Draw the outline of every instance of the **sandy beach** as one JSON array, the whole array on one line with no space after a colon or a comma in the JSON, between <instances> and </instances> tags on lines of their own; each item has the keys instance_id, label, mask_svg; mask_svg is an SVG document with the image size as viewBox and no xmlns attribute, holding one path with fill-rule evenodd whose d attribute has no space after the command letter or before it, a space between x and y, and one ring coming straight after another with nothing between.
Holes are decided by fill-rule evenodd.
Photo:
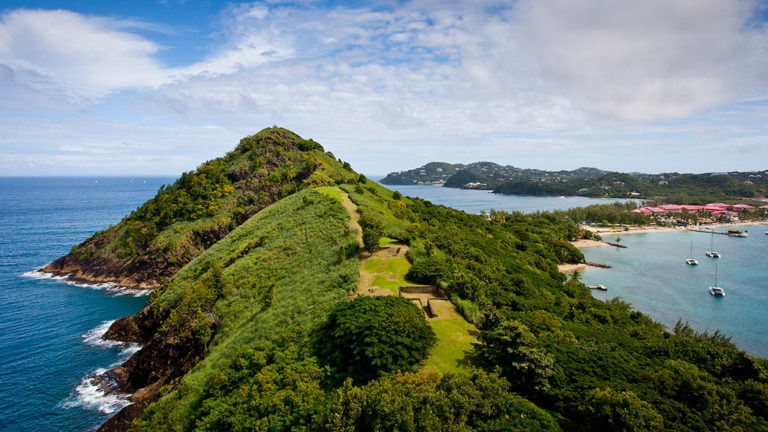
<instances>
[{"instance_id":1,"label":"sandy beach","mask_svg":"<svg viewBox=\"0 0 768 432\"><path fill-rule=\"evenodd\" d=\"M602 241L593 240L589 239L582 239L578 240L569 242L577 248L596 247L600 247L609 246L608 244Z\"/></svg>"},{"instance_id":2,"label":"sandy beach","mask_svg":"<svg viewBox=\"0 0 768 432\"><path fill-rule=\"evenodd\" d=\"M558 264L558 272L565 274L570 274L576 272L582 272L586 269L587 265L582 263L576 264Z\"/></svg>"},{"instance_id":3,"label":"sandy beach","mask_svg":"<svg viewBox=\"0 0 768 432\"><path fill-rule=\"evenodd\" d=\"M619 235L626 235L648 233L654 232L685 231L689 229L686 227L677 227L647 226L643 226L639 227L635 226L628 227L629 229L610 227L594 227L587 225L582 225L581 229L589 230L602 236ZM704 229L737 226L749 226L768 225L768 221L749 221L743 222L726 223L709 225L701 225L690 228ZM579 240L571 243L578 248L591 246L588 243L583 246L575 244L583 240ZM590 242L594 242L592 239Z\"/></svg>"}]
</instances>

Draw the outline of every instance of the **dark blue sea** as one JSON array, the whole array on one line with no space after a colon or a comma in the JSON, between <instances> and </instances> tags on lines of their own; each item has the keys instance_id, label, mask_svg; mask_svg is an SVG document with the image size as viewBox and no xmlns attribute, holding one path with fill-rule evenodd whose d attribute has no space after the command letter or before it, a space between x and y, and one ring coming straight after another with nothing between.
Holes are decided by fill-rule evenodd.
<instances>
[{"instance_id":1,"label":"dark blue sea","mask_svg":"<svg viewBox=\"0 0 768 432\"><path fill-rule=\"evenodd\" d=\"M122 218L154 195L162 184L173 182L172 178L48 178L0 178L0 429L6 431L79 431L93 429L126 403L119 395L106 396L89 383L88 377L119 362L135 351L138 347L110 344L99 338L113 319L138 312L148 297L107 285L87 287L69 284L57 279L30 277L30 272L69 252L70 248L96 232L119 222Z\"/></svg>"}]
</instances>

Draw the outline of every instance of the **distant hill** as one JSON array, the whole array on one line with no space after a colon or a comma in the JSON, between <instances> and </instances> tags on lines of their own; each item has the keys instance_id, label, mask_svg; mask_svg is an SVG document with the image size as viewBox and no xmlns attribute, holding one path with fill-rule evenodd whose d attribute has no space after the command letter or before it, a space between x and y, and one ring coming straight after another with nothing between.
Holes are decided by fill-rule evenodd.
<instances>
[{"instance_id":1,"label":"distant hill","mask_svg":"<svg viewBox=\"0 0 768 432\"><path fill-rule=\"evenodd\" d=\"M491 162L477 162L469 164L452 164L440 162L433 162L416 169L391 173L381 180L381 184L398 185L424 185L440 185L448 187L484 189L493 189L504 183L512 181L537 181L558 182L599 177L607 172L596 168L584 167L573 170L549 171L519 168L511 165L501 165Z\"/></svg>"},{"instance_id":2,"label":"distant hill","mask_svg":"<svg viewBox=\"0 0 768 432\"><path fill-rule=\"evenodd\" d=\"M761 198L768 194L768 171L707 173L699 174L664 173L658 174L609 172L595 168L580 168L570 171L547 171L504 166L489 162L478 162L466 165L462 164L431 163L412 170L391 173L381 180L382 184L403 185L438 185L455 188L492 190L496 193L530 195L560 195L598 197L651 199L688 204Z\"/></svg>"}]
</instances>

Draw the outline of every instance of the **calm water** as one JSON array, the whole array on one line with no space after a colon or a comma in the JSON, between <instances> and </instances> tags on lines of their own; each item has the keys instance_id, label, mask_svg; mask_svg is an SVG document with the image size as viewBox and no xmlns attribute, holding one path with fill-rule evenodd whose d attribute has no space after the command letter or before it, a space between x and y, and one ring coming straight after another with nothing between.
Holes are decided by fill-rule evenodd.
<instances>
[{"instance_id":1,"label":"calm water","mask_svg":"<svg viewBox=\"0 0 768 432\"><path fill-rule=\"evenodd\" d=\"M747 238L734 238L718 235L713 236L715 249L722 254L722 258L714 259L704 256L710 245L711 236L703 233L681 231L626 235L621 242L629 248L599 247L581 249L588 260L611 265L612 269L588 268L583 275L583 281L588 284L603 283L609 290L605 292L594 291L593 295L600 300L619 296L636 308L671 328L679 318L689 322L695 329L713 331L718 329L732 337L735 343L750 354L768 358L768 256L768 236L764 235L768 226L746 226L751 236ZM726 297L713 297L707 289L714 283L716 263L718 272L718 283L726 292ZM689 266L683 262L689 256L691 241L693 241L693 256L701 263L697 266Z\"/></svg>"},{"instance_id":2,"label":"calm water","mask_svg":"<svg viewBox=\"0 0 768 432\"><path fill-rule=\"evenodd\" d=\"M173 181L169 178L0 178L0 429L10 431L80 431L95 428L122 404L118 397L104 398L83 380L91 374L118 362L137 348L111 345L97 337L105 331L109 321L136 312L146 302L146 297L114 291L105 286L88 288L50 279L37 279L22 275L68 252L70 248L95 232L117 222L140 204L155 194L161 184Z\"/></svg>"},{"instance_id":3,"label":"calm water","mask_svg":"<svg viewBox=\"0 0 768 432\"><path fill-rule=\"evenodd\" d=\"M413 185L384 185L390 189L399 191L404 195L422 198L437 204L444 205L475 214L492 209L507 211L518 211L528 213L540 210L563 210L576 207L582 207L594 204L605 204L620 201L631 201L626 199L604 198L568 197L543 197L520 195L511 195L495 194L488 191L459 189L435 186Z\"/></svg>"}]
</instances>

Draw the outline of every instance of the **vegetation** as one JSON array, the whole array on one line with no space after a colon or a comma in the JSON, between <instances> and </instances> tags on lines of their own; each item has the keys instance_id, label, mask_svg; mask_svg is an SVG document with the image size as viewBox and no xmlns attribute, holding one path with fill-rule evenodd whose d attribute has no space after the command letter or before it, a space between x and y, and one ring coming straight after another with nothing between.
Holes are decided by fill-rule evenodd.
<instances>
[{"instance_id":1,"label":"vegetation","mask_svg":"<svg viewBox=\"0 0 768 432\"><path fill-rule=\"evenodd\" d=\"M515 430L536 431L556 431L560 429L553 416L533 404L509 391L508 384L498 376L474 370L471 374L447 374L442 376L428 373L412 374L408 373L398 374L374 381L362 387L353 387L350 380L336 391L329 405L319 417L317 429L327 431L473 431L511 431Z\"/></svg>"},{"instance_id":2,"label":"vegetation","mask_svg":"<svg viewBox=\"0 0 768 432\"><path fill-rule=\"evenodd\" d=\"M409 371L419 364L426 356L429 349L436 341L435 333L427 323L421 310L410 301L401 297L385 296L381 297L358 297L350 303L343 304L330 314L327 324L318 333L318 356L326 364L330 365L334 374L343 378L352 378L355 382L364 383L392 371Z\"/></svg>"}]
</instances>

